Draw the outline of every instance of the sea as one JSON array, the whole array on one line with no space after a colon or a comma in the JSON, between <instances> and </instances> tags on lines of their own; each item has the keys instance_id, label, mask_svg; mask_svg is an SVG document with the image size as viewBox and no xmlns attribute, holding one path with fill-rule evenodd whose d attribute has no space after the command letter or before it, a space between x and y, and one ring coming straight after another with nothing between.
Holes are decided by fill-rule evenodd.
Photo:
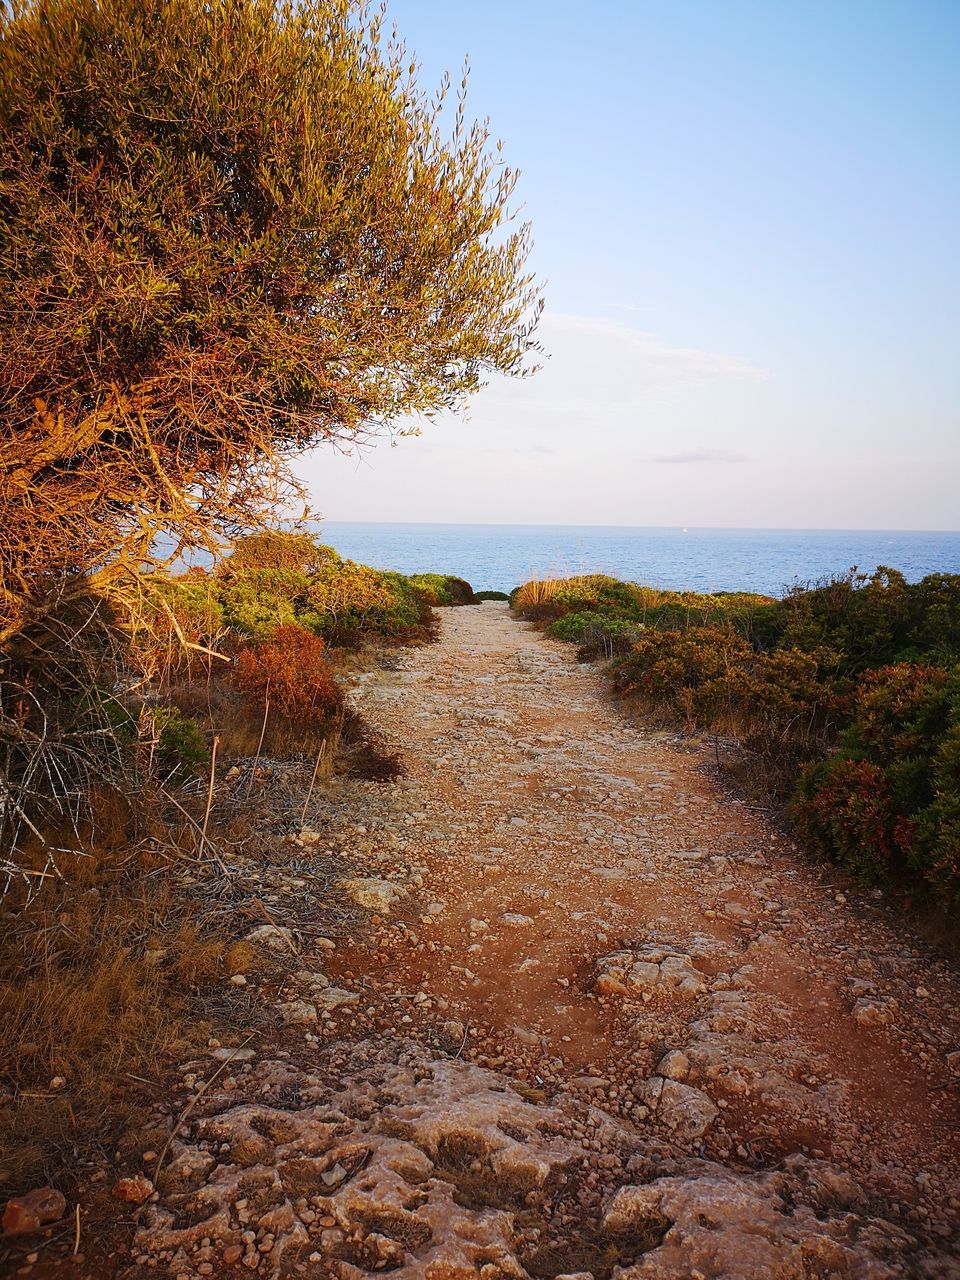
<instances>
[{"instance_id":1,"label":"sea","mask_svg":"<svg viewBox=\"0 0 960 1280\"><path fill-rule=\"evenodd\" d=\"M598 572L664 589L706 592L743 590L779 596L796 584L811 584L853 569L870 573L880 565L897 569L913 582L932 572L960 573L960 532L933 532L585 526L329 522L319 528L320 537L346 558L401 573L440 572L464 577L475 589L508 591L528 579Z\"/></svg>"}]
</instances>

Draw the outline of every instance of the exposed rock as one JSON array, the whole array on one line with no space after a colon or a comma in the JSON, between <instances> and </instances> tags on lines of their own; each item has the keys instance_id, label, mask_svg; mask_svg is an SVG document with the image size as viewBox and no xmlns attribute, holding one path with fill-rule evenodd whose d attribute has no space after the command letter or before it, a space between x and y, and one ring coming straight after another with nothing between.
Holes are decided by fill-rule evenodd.
<instances>
[{"instance_id":1,"label":"exposed rock","mask_svg":"<svg viewBox=\"0 0 960 1280\"><path fill-rule=\"evenodd\" d=\"M682 1051L672 1050L665 1054L658 1064L657 1073L666 1078L676 1081L684 1081L690 1073L690 1061Z\"/></svg>"},{"instance_id":2,"label":"exposed rock","mask_svg":"<svg viewBox=\"0 0 960 1280\"><path fill-rule=\"evenodd\" d=\"M131 1204L140 1205L146 1201L154 1191L154 1184L142 1174L137 1174L133 1176L119 1179L112 1188L112 1195L117 1199Z\"/></svg>"},{"instance_id":3,"label":"exposed rock","mask_svg":"<svg viewBox=\"0 0 960 1280\"><path fill-rule=\"evenodd\" d=\"M359 994L339 987L329 987L322 990L314 992L314 997L317 1007L329 1011L336 1009L343 1006L357 1004L360 999Z\"/></svg>"},{"instance_id":4,"label":"exposed rock","mask_svg":"<svg viewBox=\"0 0 960 1280\"><path fill-rule=\"evenodd\" d=\"M255 943L271 951L278 953L293 950L293 937L291 929L271 924L264 924L251 931L246 937L247 941Z\"/></svg>"},{"instance_id":5,"label":"exposed rock","mask_svg":"<svg viewBox=\"0 0 960 1280\"><path fill-rule=\"evenodd\" d=\"M653 944L647 944L637 948L610 953L597 961L594 987L601 994L636 994L651 993L658 989L664 991L675 991L685 995L698 995L707 989L702 975L693 964L690 955L675 948Z\"/></svg>"},{"instance_id":6,"label":"exposed rock","mask_svg":"<svg viewBox=\"0 0 960 1280\"><path fill-rule=\"evenodd\" d=\"M680 1141L688 1141L703 1136L711 1126L720 1112L710 1098L700 1090L673 1080L660 1077L652 1077L642 1086L642 1095L645 1103L655 1112L657 1119L669 1129Z\"/></svg>"},{"instance_id":7,"label":"exposed rock","mask_svg":"<svg viewBox=\"0 0 960 1280\"><path fill-rule=\"evenodd\" d=\"M406 896L406 889L401 885L391 881L375 878L361 878L343 878L338 883L342 891L355 903L366 910L380 914L389 914L395 904Z\"/></svg>"},{"instance_id":8,"label":"exposed rock","mask_svg":"<svg viewBox=\"0 0 960 1280\"><path fill-rule=\"evenodd\" d=\"M812 1204L803 1199L803 1179L785 1172L746 1176L704 1162L691 1176L665 1177L643 1186L624 1187L616 1194L603 1222L609 1232L643 1232L659 1221L667 1228L660 1244L645 1255L639 1263L619 1272L623 1280L675 1280L679 1277L699 1276L706 1280L807 1280L812 1275L888 1280L913 1273L907 1260L918 1251L915 1239L888 1222L848 1212L845 1204L827 1203L829 1195Z\"/></svg>"},{"instance_id":9,"label":"exposed rock","mask_svg":"<svg viewBox=\"0 0 960 1280\"><path fill-rule=\"evenodd\" d=\"M663 1143L644 1152L644 1134L618 1126L594 1108L571 1111L573 1103L561 1095L550 1104L527 1102L494 1073L460 1061L426 1059L409 1047L394 1061L361 1066L344 1086L325 1085L284 1062L262 1063L248 1078L250 1101L221 1092L204 1099L209 1112L190 1121L187 1141L178 1141L160 1201L147 1204L136 1239L139 1260L172 1259L171 1270L211 1244L226 1264L250 1257L262 1275L285 1274L298 1259L328 1264L331 1275L355 1278L386 1269L400 1280L441 1280L479 1275L492 1280L529 1280L529 1216L549 1207L557 1193L590 1187L595 1165L585 1152L635 1149L635 1183L617 1189L600 1225L601 1236L630 1241L630 1254L613 1273L622 1280L769 1280L807 1280L813 1275L858 1280L890 1280L894 1277L949 1275L910 1235L883 1219L868 1217L865 1198L851 1176L829 1164L793 1155L772 1173L739 1174L707 1160L666 1157ZM711 1102L701 1092L667 1078L647 1081L657 1116L678 1139L710 1122ZM579 1220L567 1217L571 1259L582 1258ZM312 1105L271 1104L271 1094L288 1100L292 1082ZM591 1138L586 1148L573 1136L588 1114ZM372 1045L356 1045L358 1065L377 1054ZM645 1182L640 1173L666 1165L670 1174ZM180 1168L204 1169L201 1182L179 1176ZM567 1271L568 1280L592 1274Z\"/></svg>"},{"instance_id":10,"label":"exposed rock","mask_svg":"<svg viewBox=\"0 0 960 1280\"><path fill-rule=\"evenodd\" d=\"M45 1224L57 1221L63 1217L66 1211L66 1201L62 1193L50 1186L36 1189L7 1201L3 1212L2 1225L4 1233L8 1235L27 1234L38 1230Z\"/></svg>"},{"instance_id":11,"label":"exposed rock","mask_svg":"<svg viewBox=\"0 0 960 1280\"><path fill-rule=\"evenodd\" d=\"M252 1048L246 1047L220 1046L211 1050L210 1056L219 1062L232 1062L241 1063L251 1061L256 1057L256 1052Z\"/></svg>"},{"instance_id":12,"label":"exposed rock","mask_svg":"<svg viewBox=\"0 0 960 1280\"><path fill-rule=\"evenodd\" d=\"M884 1001L862 997L856 1000L852 1010L853 1019L860 1025L867 1027L889 1025L892 1020L892 1012L888 1004Z\"/></svg>"},{"instance_id":13,"label":"exposed rock","mask_svg":"<svg viewBox=\"0 0 960 1280\"><path fill-rule=\"evenodd\" d=\"M518 913L508 912L499 916L499 922L510 926L521 927L531 925L535 922L531 917Z\"/></svg>"},{"instance_id":14,"label":"exposed rock","mask_svg":"<svg viewBox=\"0 0 960 1280\"><path fill-rule=\"evenodd\" d=\"M306 1001L298 999L278 1004L278 1009L283 1020L289 1025L306 1025L316 1023L318 1018L318 1013L315 1005Z\"/></svg>"},{"instance_id":15,"label":"exposed rock","mask_svg":"<svg viewBox=\"0 0 960 1280\"><path fill-rule=\"evenodd\" d=\"M209 1180L188 1192L166 1193L160 1203L146 1206L136 1247L149 1255L192 1250L204 1237L234 1248L241 1243L247 1204L258 1203L257 1230L270 1232L274 1245L260 1265L273 1274L280 1270L285 1256L311 1251L370 1271L388 1265L400 1280L479 1274L524 1280L527 1274L516 1257L512 1213L505 1208L563 1178L581 1152L555 1133L562 1119L555 1110L525 1102L492 1073L460 1061L421 1061L413 1065L380 1067L314 1106L292 1111L247 1101L220 1111L230 1095L211 1098L208 1104L220 1112L195 1122L190 1142L229 1152ZM481 1203L471 1209L453 1194L468 1165ZM260 1087L269 1089L272 1069L282 1086L290 1071L283 1064L261 1064ZM504 1209L483 1206L488 1196L503 1199Z\"/></svg>"}]
</instances>

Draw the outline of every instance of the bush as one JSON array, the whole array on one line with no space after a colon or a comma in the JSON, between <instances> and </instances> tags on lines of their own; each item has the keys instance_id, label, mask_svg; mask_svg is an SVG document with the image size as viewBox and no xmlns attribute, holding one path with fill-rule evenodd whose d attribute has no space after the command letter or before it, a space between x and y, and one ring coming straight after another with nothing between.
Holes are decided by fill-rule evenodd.
<instances>
[{"instance_id":1,"label":"bush","mask_svg":"<svg viewBox=\"0 0 960 1280\"><path fill-rule=\"evenodd\" d=\"M960 671L922 664L902 663L865 673L858 683L852 720L840 736L839 753L806 769L799 779L792 809L797 828L817 850L851 868L861 879L931 896L950 909L960 906Z\"/></svg>"},{"instance_id":2,"label":"bush","mask_svg":"<svg viewBox=\"0 0 960 1280\"><path fill-rule=\"evenodd\" d=\"M912 833L898 820L883 770L873 763L842 757L811 765L799 781L792 808L796 829L809 846L843 865L864 883L884 883L889 879L896 856L902 861L902 841L912 839Z\"/></svg>"},{"instance_id":3,"label":"bush","mask_svg":"<svg viewBox=\"0 0 960 1280\"><path fill-rule=\"evenodd\" d=\"M219 581L219 597L226 622L241 635L255 639L264 639L281 626L304 623L304 617L311 609L311 577L302 570L290 568L254 568L238 572L231 568Z\"/></svg>"},{"instance_id":4,"label":"bush","mask_svg":"<svg viewBox=\"0 0 960 1280\"><path fill-rule=\"evenodd\" d=\"M646 630L642 632L629 656L615 667L615 686L622 695L635 695L653 705L663 705L675 715L684 719L692 729L696 725L707 727L729 707L729 689L724 685L725 678L752 658L753 652L747 641L731 628L693 627L685 631Z\"/></svg>"},{"instance_id":5,"label":"bush","mask_svg":"<svg viewBox=\"0 0 960 1280\"><path fill-rule=\"evenodd\" d=\"M157 707L151 713L156 752L160 762L167 770L170 778L176 781L183 781L190 776L204 772L209 767L211 757L205 734L196 720L183 714L177 707Z\"/></svg>"},{"instance_id":6,"label":"bush","mask_svg":"<svg viewBox=\"0 0 960 1280\"><path fill-rule=\"evenodd\" d=\"M611 658L629 652L638 639L640 632L639 624L634 623L615 613L608 614L598 611L583 610L567 614L550 625L549 631L555 638L578 644L578 656L581 661L589 661L601 657Z\"/></svg>"},{"instance_id":7,"label":"bush","mask_svg":"<svg viewBox=\"0 0 960 1280\"><path fill-rule=\"evenodd\" d=\"M295 624L284 624L276 629L269 638L240 651L236 659L234 681L242 696L262 707L268 695L271 703L288 721L311 728L321 727L339 709L342 699L326 657L323 639Z\"/></svg>"},{"instance_id":8,"label":"bush","mask_svg":"<svg viewBox=\"0 0 960 1280\"><path fill-rule=\"evenodd\" d=\"M509 602L510 596L505 592L494 590L488 590L474 593L474 602L491 601L496 601Z\"/></svg>"},{"instance_id":9,"label":"bush","mask_svg":"<svg viewBox=\"0 0 960 1280\"><path fill-rule=\"evenodd\" d=\"M287 570L304 573L317 570L331 560L338 561L339 557L332 547L317 543L308 533L276 530L264 530L236 540L228 560L229 571L234 574L251 570Z\"/></svg>"},{"instance_id":10,"label":"bush","mask_svg":"<svg viewBox=\"0 0 960 1280\"><path fill-rule=\"evenodd\" d=\"M324 637L330 644L353 645L372 634L399 641L420 639L430 633L430 607L423 595L401 574L382 571L341 558L332 548L316 543L306 535L278 532L241 539L217 576L217 590L226 623L243 636L259 641L269 636L278 626L296 624Z\"/></svg>"},{"instance_id":11,"label":"bush","mask_svg":"<svg viewBox=\"0 0 960 1280\"><path fill-rule=\"evenodd\" d=\"M457 576L425 573L411 576L409 581L425 598L431 606L459 606L472 604L477 600L469 583Z\"/></svg>"},{"instance_id":12,"label":"bush","mask_svg":"<svg viewBox=\"0 0 960 1280\"><path fill-rule=\"evenodd\" d=\"M597 621L612 635L616 634L615 621L622 623L621 635L627 626L678 631L693 627L733 625L746 636L770 626L765 619L776 603L769 597L746 593L720 593L715 595L663 591L617 580L604 575L585 575L576 579L532 580L511 592L510 603L521 615L535 621L563 620L572 615L579 620L558 632L561 637L580 643L590 625L587 615L598 615Z\"/></svg>"},{"instance_id":13,"label":"bush","mask_svg":"<svg viewBox=\"0 0 960 1280\"><path fill-rule=\"evenodd\" d=\"M859 574L853 569L849 574L811 588L796 587L778 604L779 622L774 640L779 646L809 649L825 645L841 653L849 671L855 672L929 655L950 661L960 654L960 575L933 574L914 584L907 583L901 573L882 566L872 575Z\"/></svg>"}]
</instances>

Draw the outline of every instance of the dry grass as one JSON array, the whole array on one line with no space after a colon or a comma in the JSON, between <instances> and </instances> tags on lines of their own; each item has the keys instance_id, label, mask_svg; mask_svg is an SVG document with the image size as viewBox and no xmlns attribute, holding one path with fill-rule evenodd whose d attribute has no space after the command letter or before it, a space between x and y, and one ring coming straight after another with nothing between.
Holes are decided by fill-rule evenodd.
<instances>
[{"instance_id":1,"label":"dry grass","mask_svg":"<svg viewBox=\"0 0 960 1280\"><path fill-rule=\"evenodd\" d=\"M518 590L513 601L513 607L520 611L544 608L551 603L559 587L570 580L563 578L545 578L532 580L523 584Z\"/></svg>"},{"instance_id":2,"label":"dry grass","mask_svg":"<svg viewBox=\"0 0 960 1280\"><path fill-rule=\"evenodd\" d=\"M175 847L168 830L162 843L155 832L126 828L119 806L100 800L102 841L95 855L62 857L59 880L48 882L27 911L8 899L4 902L0 948L0 1163L0 1192L22 1190L111 1138L132 1116L126 1097L133 1076L152 1080L170 1057L210 1033L203 1014L204 989L224 979L238 959L196 913L191 898L170 874L171 862L187 855Z\"/></svg>"},{"instance_id":3,"label":"dry grass","mask_svg":"<svg viewBox=\"0 0 960 1280\"><path fill-rule=\"evenodd\" d=\"M108 785L90 794L86 820L78 827L43 833L48 843L61 849L52 872L40 840L21 850L26 875L0 901L0 1200L52 1178L80 1178L84 1160L115 1149L144 1122L134 1099L146 1086L160 1084L171 1061L195 1050L232 1017L233 1002L224 998L226 978L265 964L264 956L236 935L261 921L249 886L233 876L232 858L290 856L290 848L270 836L310 814L304 802L309 780L342 772L374 778L394 776L398 766L353 713L343 710L314 734L271 716L257 756L264 715L216 678L199 673L170 690L174 703L220 737L222 749L212 794L209 839L201 851L207 777L199 777L177 789L140 789L128 799Z\"/></svg>"}]
</instances>

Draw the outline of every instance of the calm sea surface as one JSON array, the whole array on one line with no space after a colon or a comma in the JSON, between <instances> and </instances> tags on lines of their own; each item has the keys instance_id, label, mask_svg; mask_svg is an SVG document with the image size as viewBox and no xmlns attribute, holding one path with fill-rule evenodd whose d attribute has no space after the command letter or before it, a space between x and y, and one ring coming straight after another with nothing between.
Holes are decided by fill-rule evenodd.
<instances>
[{"instance_id":1,"label":"calm sea surface","mask_svg":"<svg viewBox=\"0 0 960 1280\"><path fill-rule=\"evenodd\" d=\"M428 571L451 573L466 578L476 590L509 590L529 578L596 572L667 589L712 590L749 590L777 595L795 583L806 583L856 567L867 572L881 564L901 570L911 581L933 572L960 573L960 532L833 531L642 528L571 526L416 524L324 522L320 535L344 556L376 567L408 573Z\"/></svg>"}]
</instances>

